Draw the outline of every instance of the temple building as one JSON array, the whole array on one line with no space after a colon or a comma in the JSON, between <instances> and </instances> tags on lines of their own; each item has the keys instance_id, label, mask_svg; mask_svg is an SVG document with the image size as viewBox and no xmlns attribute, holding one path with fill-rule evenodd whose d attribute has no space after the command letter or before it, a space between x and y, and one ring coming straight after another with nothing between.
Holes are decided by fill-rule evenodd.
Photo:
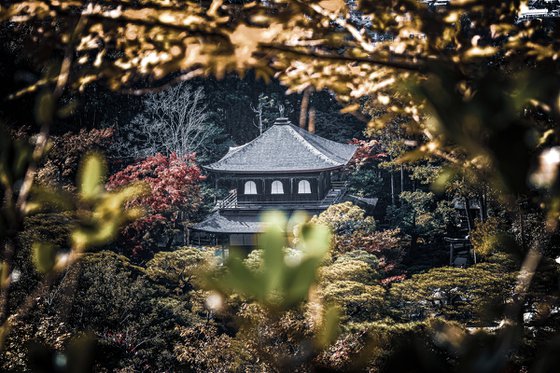
<instances>
[{"instance_id":1,"label":"temple building","mask_svg":"<svg viewBox=\"0 0 560 373\"><path fill-rule=\"evenodd\" d=\"M230 148L227 154L218 161L203 167L214 176L217 186L221 184L230 188L229 196L217 203L212 214L203 221L191 227L191 243L195 244L201 240L207 243L251 247L257 245L258 235L263 229L258 217L266 209L284 210L288 215L297 210L305 210L311 215L319 213L333 204L341 201L346 191L346 184L344 178L344 168L352 158L357 147L353 145L339 143L319 137L291 124L287 118L278 118L272 126L258 137L243 145Z\"/></svg>"}]
</instances>

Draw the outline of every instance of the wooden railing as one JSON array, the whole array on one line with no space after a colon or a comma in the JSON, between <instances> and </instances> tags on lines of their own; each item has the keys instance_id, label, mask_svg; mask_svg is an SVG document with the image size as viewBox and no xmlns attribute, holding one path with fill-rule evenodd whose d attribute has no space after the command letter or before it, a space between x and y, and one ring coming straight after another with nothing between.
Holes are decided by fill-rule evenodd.
<instances>
[{"instance_id":1,"label":"wooden railing","mask_svg":"<svg viewBox=\"0 0 560 373\"><path fill-rule=\"evenodd\" d=\"M334 204L339 203L347 191L348 181L335 181L331 183L331 189L322 200L282 200L250 201L238 201L237 190L231 190L227 197L225 199L217 201L215 209L248 209L253 208L256 206L287 206L291 205L303 208L310 208L325 207Z\"/></svg>"},{"instance_id":2,"label":"wooden railing","mask_svg":"<svg viewBox=\"0 0 560 373\"><path fill-rule=\"evenodd\" d=\"M332 181L331 183L331 187L334 189L346 189L348 186L348 181Z\"/></svg>"},{"instance_id":3,"label":"wooden railing","mask_svg":"<svg viewBox=\"0 0 560 373\"><path fill-rule=\"evenodd\" d=\"M233 208L237 207L237 189L232 189L226 198L222 200L217 201L216 208L218 209L229 208Z\"/></svg>"},{"instance_id":4,"label":"wooden railing","mask_svg":"<svg viewBox=\"0 0 560 373\"><path fill-rule=\"evenodd\" d=\"M335 190L339 190L339 191L331 203L334 204L339 203L343 197L346 193L348 186L348 181L334 181L330 183L332 188L331 191Z\"/></svg>"}]
</instances>

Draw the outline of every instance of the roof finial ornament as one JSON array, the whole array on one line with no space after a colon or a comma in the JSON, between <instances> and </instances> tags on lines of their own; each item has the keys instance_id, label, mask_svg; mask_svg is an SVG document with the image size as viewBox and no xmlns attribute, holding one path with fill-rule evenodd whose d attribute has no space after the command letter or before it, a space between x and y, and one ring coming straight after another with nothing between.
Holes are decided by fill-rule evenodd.
<instances>
[{"instance_id":1,"label":"roof finial ornament","mask_svg":"<svg viewBox=\"0 0 560 373\"><path fill-rule=\"evenodd\" d=\"M283 104L280 103L278 107L279 113L281 118L285 117L284 116L284 112L285 108Z\"/></svg>"}]
</instances>

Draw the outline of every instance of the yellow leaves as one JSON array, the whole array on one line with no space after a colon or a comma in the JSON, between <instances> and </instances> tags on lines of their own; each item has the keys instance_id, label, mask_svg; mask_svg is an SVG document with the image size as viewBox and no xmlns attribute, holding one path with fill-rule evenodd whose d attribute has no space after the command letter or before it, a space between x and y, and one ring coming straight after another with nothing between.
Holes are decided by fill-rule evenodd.
<instances>
[{"instance_id":1,"label":"yellow leaves","mask_svg":"<svg viewBox=\"0 0 560 373\"><path fill-rule=\"evenodd\" d=\"M254 24L261 26L266 26L272 18L268 16L265 14L256 14L251 17L251 22Z\"/></svg>"},{"instance_id":2,"label":"yellow leaves","mask_svg":"<svg viewBox=\"0 0 560 373\"><path fill-rule=\"evenodd\" d=\"M277 23L271 25L265 29L258 27L254 27L241 24L231 33L229 35L230 40L235 48L235 63L238 68L247 67L247 65L253 65L256 61L253 55L257 49L260 43L270 43L282 32L283 28L282 24Z\"/></svg>"},{"instance_id":3,"label":"yellow leaves","mask_svg":"<svg viewBox=\"0 0 560 373\"><path fill-rule=\"evenodd\" d=\"M390 103L390 99L389 96L380 94L378 94L377 99L378 102L383 105L388 105Z\"/></svg>"},{"instance_id":4,"label":"yellow leaves","mask_svg":"<svg viewBox=\"0 0 560 373\"><path fill-rule=\"evenodd\" d=\"M481 18L487 11L486 6L474 1L453 2L449 7L431 11L413 1L399 2L397 6L384 2L360 1L359 8L369 16L365 25L349 15L347 2L343 0L288 1L254 2L243 4L215 0L210 2L141 2L133 6L128 2L105 2L89 6L84 15L89 17L87 29L79 42L77 59L84 68L72 75L74 87L82 88L96 79L107 79L110 87L117 89L132 84L145 76L163 80L172 73L198 71L197 75L214 75L221 77L228 72L235 71L241 75L253 68L264 80L275 75L293 91L300 91L310 85L335 91L342 102L354 101L358 98L376 94L385 84L392 85L402 72L392 68L383 79L374 76L376 71L386 69L375 63L366 63L365 59L379 60L383 63L399 62L399 58L415 67L416 61L428 61L443 50L456 63L468 63L470 59L491 57L499 51L491 47L475 44L469 49L458 21L463 11L473 12L472 27L489 28L493 38L508 36L508 49L523 50L525 54L538 59L558 59L556 49L536 42L532 45L525 40L533 31L521 30L508 19L502 22L493 17L485 23ZM15 5L1 11L3 17L25 16L63 29L58 36L62 47L69 44L71 32L69 14L78 15L84 2L57 2L48 4L38 0ZM391 38L378 39L380 29ZM353 70L348 67L351 58L356 59ZM293 51L274 49L270 43ZM506 11L497 4L493 9ZM523 38L514 38L524 32ZM395 61L394 54L400 55ZM427 22L427 12L431 12Z\"/></svg>"},{"instance_id":5,"label":"yellow leaves","mask_svg":"<svg viewBox=\"0 0 560 373\"><path fill-rule=\"evenodd\" d=\"M457 173L455 169L449 168L445 168L440 172L439 172L432 184L431 187L433 191L439 193L443 193L449 183L456 174Z\"/></svg>"},{"instance_id":6,"label":"yellow leaves","mask_svg":"<svg viewBox=\"0 0 560 373\"><path fill-rule=\"evenodd\" d=\"M218 11L222 5L223 4L223 0L213 0L209 9L207 13L210 17L217 17L218 15Z\"/></svg>"},{"instance_id":7,"label":"yellow leaves","mask_svg":"<svg viewBox=\"0 0 560 373\"><path fill-rule=\"evenodd\" d=\"M558 51L553 48L547 45L541 45L537 43L532 42L528 42L524 45L528 50L528 55L536 57L537 60L540 61L547 59L554 61L558 60L559 55L560 55Z\"/></svg>"},{"instance_id":8,"label":"yellow leaves","mask_svg":"<svg viewBox=\"0 0 560 373\"><path fill-rule=\"evenodd\" d=\"M494 24L490 25L490 29L491 37L495 39L495 38L506 35L510 32L516 28L513 25L505 23L501 23L503 24Z\"/></svg>"},{"instance_id":9,"label":"yellow leaves","mask_svg":"<svg viewBox=\"0 0 560 373\"><path fill-rule=\"evenodd\" d=\"M158 16L159 20L163 23L172 24L176 22L177 22L177 16L170 12L164 12Z\"/></svg>"},{"instance_id":10,"label":"yellow leaves","mask_svg":"<svg viewBox=\"0 0 560 373\"><path fill-rule=\"evenodd\" d=\"M10 276L8 263L5 260L1 262L0 269L0 287L4 287L8 285L9 285L11 279ZM0 339L1 341L1 336Z\"/></svg>"},{"instance_id":11,"label":"yellow leaves","mask_svg":"<svg viewBox=\"0 0 560 373\"><path fill-rule=\"evenodd\" d=\"M444 22L449 23L454 23L458 21L460 15L458 11L452 11L447 14L444 19Z\"/></svg>"},{"instance_id":12,"label":"yellow leaves","mask_svg":"<svg viewBox=\"0 0 560 373\"><path fill-rule=\"evenodd\" d=\"M494 47L490 46L481 47L477 46L474 46L465 52L464 55L467 59L476 58L488 57L492 56L498 52L498 49Z\"/></svg>"},{"instance_id":13,"label":"yellow leaves","mask_svg":"<svg viewBox=\"0 0 560 373\"><path fill-rule=\"evenodd\" d=\"M550 187L557 179L558 173L558 168L560 164L560 147L556 146L543 150L539 156L539 160L538 169L530 175L530 179L531 183L537 187L546 188Z\"/></svg>"},{"instance_id":14,"label":"yellow leaves","mask_svg":"<svg viewBox=\"0 0 560 373\"><path fill-rule=\"evenodd\" d=\"M102 221L98 220L92 227L81 227L73 231L71 235L71 241L76 250L80 252L84 250L88 247L103 245L111 241L116 235L120 226L119 221Z\"/></svg>"},{"instance_id":15,"label":"yellow leaves","mask_svg":"<svg viewBox=\"0 0 560 373\"><path fill-rule=\"evenodd\" d=\"M81 38L79 43L77 47L76 48L77 51L84 51L88 50L97 49L99 46L99 41L97 37L97 36L91 34L85 36Z\"/></svg>"},{"instance_id":16,"label":"yellow leaves","mask_svg":"<svg viewBox=\"0 0 560 373\"><path fill-rule=\"evenodd\" d=\"M143 211L138 208L127 209L127 203L147 192L146 186L142 184L135 184L114 192L105 191L104 182L106 174L106 165L104 160L99 154L93 153L87 155L81 165L78 175L78 185L79 199L76 203L78 207L76 212L78 220L75 228L71 233L72 250L80 252L91 246L101 245L109 242L117 235L118 231L126 222L134 220L142 216ZM40 190L31 202L30 207L35 208L40 207L44 204L43 200L49 196L53 196L52 192ZM47 267L49 255L50 249L38 246L37 253L42 269Z\"/></svg>"},{"instance_id":17,"label":"yellow leaves","mask_svg":"<svg viewBox=\"0 0 560 373\"><path fill-rule=\"evenodd\" d=\"M75 206L69 193L62 191L40 186L35 186L31 191L31 195L24 211L26 215L30 215L39 212L51 209L58 211L66 211L70 210Z\"/></svg>"},{"instance_id":18,"label":"yellow leaves","mask_svg":"<svg viewBox=\"0 0 560 373\"><path fill-rule=\"evenodd\" d=\"M353 103L355 104L348 105L341 109L340 112L341 113L343 114L350 113L358 111L361 107L361 105L357 103Z\"/></svg>"},{"instance_id":19,"label":"yellow leaves","mask_svg":"<svg viewBox=\"0 0 560 373\"><path fill-rule=\"evenodd\" d=\"M80 222L75 230L71 234L72 243L77 250L81 251L88 247L102 245L111 241L118 234L118 230L127 222L140 218L143 214L143 210L139 208L133 208L127 209L127 203L148 192L147 188L144 184L136 183L115 192L110 192L100 191L94 196L95 200L94 205L89 209L79 211ZM98 190L96 186L93 190Z\"/></svg>"}]
</instances>

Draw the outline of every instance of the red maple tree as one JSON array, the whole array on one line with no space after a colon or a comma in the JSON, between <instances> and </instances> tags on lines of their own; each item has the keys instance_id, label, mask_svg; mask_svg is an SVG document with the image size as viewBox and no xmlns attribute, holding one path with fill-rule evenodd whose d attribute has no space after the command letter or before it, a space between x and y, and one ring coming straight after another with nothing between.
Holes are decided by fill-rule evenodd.
<instances>
[{"instance_id":1,"label":"red maple tree","mask_svg":"<svg viewBox=\"0 0 560 373\"><path fill-rule=\"evenodd\" d=\"M382 159L388 156L386 153L382 152L380 143L376 140L360 140L355 138L350 141L350 144L359 146L358 147L352 159L348 165L352 168L358 168L360 167L369 161Z\"/></svg>"},{"instance_id":2,"label":"red maple tree","mask_svg":"<svg viewBox=\"0 0 560 373\"><path fill-rule=\"evenodd\" d=\"M139 206L144 208L146 212L145 216L124 228L120 244L134 257L148 257L159 248L169 248L173 238L174 230L180 227L180 223L189 221L198 211L202 203L202 197L200 187L200 182L205 179L195 160L195 154L181 157L173 153L168 156L157 154L140 161L129 166L111 176L107 184L107 189L112 190L120 188L135 182L142 181L149 186L151 192L130 202L130 206Z\"/></svg>"}]
</instances>

